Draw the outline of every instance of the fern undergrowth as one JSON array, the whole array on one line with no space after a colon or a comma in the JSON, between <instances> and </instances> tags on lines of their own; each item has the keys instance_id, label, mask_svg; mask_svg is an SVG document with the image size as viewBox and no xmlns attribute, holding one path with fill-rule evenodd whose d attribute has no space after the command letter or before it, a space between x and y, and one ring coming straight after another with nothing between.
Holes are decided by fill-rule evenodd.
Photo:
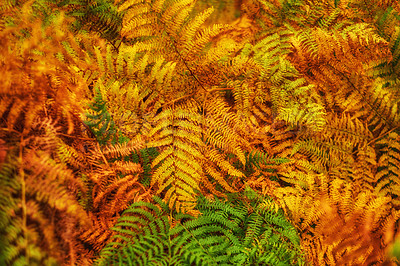
<instances>
[{"instance_id":1,"label":"fern undergrowth","mask_svg":"<svg viewBox=\"0 0 400 266\"><path fill-rule=\"evenodd\" d=\"M397 1L225 0L219 2L204 0L5 0L0 3L0 185L0 265L382 265L396 265L396 243L399 233L400 205L400 117L399 110L400 6Z\"/></svg>"}]
</instances>

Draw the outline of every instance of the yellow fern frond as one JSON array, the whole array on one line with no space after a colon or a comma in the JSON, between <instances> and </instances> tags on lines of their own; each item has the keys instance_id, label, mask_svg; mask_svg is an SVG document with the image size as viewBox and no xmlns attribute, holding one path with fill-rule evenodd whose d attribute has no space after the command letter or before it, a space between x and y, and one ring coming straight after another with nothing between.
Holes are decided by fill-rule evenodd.
<instances>
[{"instance_id":1,"label":"yellow fern frond","mask_svg":"<svg viewBox=\"0 0 400 266\"><path fill-rule=\"evenodd\" d=\"M237 115L229 111L229 109L224 102L220 99L214 99L213 103L207 106L208 113L205 121L207 128L205 135L209 143L229 153L235 154L242 164L245 165L245 156L243 152L243 147L247 144L244 140L240 135L243 125L240 121Z\"/></svg>"},{"instance_id":2,"label":"yellow fern frond","mask_svg":"<svg viewBox=\"0 0 400 266\"><path fill-rule=\"evenodd\" d=\"M224 158L225 156L218 151L218 150L214 148L206 147L203 153L204 153L207 158L212 162L220 169L224 172L225 172L229 175L236 177L244 177L244 174L240 171L234 167L232 165L229 161ZM209 171L215 172L214 171L216 170L212 170L212 168L211 167ZM218 178L219 180L219 175Z\"/></svg>"},{"instance_id":3,"label":"yellow fern frond","mask_svg":"<svg viewBox=\"0 0 400 266\"><path fill-rule=\"evenodd\" d=\"M156 168L151 181L152 186L157 186L157 195L165 191L164 200L169 203L170 207L174 207L178 210L191 213L195 205L195 200L196 190L199 190L199 184L203 174L202 166L203 159L203 155L198 151L198 147L204 145L201 139L201 128L197 121L201 121L201 117L195 105L188 103L188 105L181 105L174 108L169 108L156 117L155 121L156 125L150 132L149 137L153 140L148 143L148 147L157 147L161 148L161 152L152 163L152 167Z\"/></svg>"}]
</instances>

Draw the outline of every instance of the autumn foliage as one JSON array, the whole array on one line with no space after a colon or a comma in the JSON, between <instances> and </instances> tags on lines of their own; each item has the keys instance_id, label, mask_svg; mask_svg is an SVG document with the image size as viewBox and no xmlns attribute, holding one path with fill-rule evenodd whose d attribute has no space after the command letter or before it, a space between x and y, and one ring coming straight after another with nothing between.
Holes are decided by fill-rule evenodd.
<instances>
[{"instance_id":1,"label":"autumn foliage","mask_svg":"<svg viewBox=\"0 0 400 266\"><path fill-rule=\"evenodd\" d=\"M246 0L242 1L186 0L34 0L22 1L4 0L0 7L0 265L345 265L396 265L398 261L391 251L398 235L400 214L400 6L397 1L323 0Z\"/></svg>"}]
</instances>

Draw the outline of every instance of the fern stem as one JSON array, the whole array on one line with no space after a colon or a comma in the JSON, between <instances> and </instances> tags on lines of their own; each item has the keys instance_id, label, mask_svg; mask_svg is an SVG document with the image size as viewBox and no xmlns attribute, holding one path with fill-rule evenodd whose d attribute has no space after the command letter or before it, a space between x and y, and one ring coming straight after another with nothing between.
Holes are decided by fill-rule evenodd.
<instances>
[{"instance_id":1,"label":"fern stem","mask_svg":"<svg viewBox=\"0 0 400 266\"><path fill-rule=\"evenodd\" d=\"M395 127L388 131L382 134L381 134L377 137L368 142L367 145L368 146L373 143L386 136L391 133L391 132L396 130L396 129L400 128L400 126L396 126L398 127ZM356 151L353 152L353 153L354 154Z\"/></svg>"},{"instance_id":2,"label":"fern stem","mask_svg":"<svg viewBox=\"0 0 400 266\"><path fill-rule=\"evenodd\" d=\"M28 266L29 264L29 257L30 257L28 245L27 221L27 217L26 198L26 186L24 177L23 160L23 136L21 136L20 146L19 153L19 174L21 185L21 199L22 219L22 227L24 238L24 242L26 254L26 262Z\"/></svg>"},{"instance_id":3,"label":"fern stem","mask_svg":"<svg viewBox=\"0 0 400 266\"><path fill-rule=\"evenodd\" d=\"M190 93L192 94L185 95L181 97L174 99L166 103L161 107L164 108L166 107L164 106L168 106L172 104L173 104L178 101L184 99L195 95L195 93Z\"/></svg>"},{"instance_id":4,"label":"fern stem","mask_svg":"<svg viewBox=\"0 0 400 266\"><path fill-rule=\"evenodd\" d=\"M80 136L68 135L69 134L60 133L58 132L57 134L62 136L65 137L76 139L83 140L91 141L95 140L95 138L79 137Z\"/></svg>"},{"instance_id":5,"label":"fern stem","mask_svg":"<svg viewBox=\"0 0 400 266\"><path fill-rule=\"evenodd\" d=\"M97 148L99 152L100 153L103 160L108 167L109 165L109 164L107 160L101 150L99 143L97 141L96 145L97 143Z\"/></svg>"},{"instance_id":6,"label":"fern stem","mask_svg":"<svg viewBox=\"0 0 400 266\"><path fill-rule=\"evenodd\" d=\"M209 92L207 90L202 83L194 73L187 63L186 61L181 54L178 49L176 43L176 41L167 33L169 35L173 42L173 45L174 49L190 73L191 75L194 79L200 86L205 92Z\"/></svg>"},{"instance_id":7,"label":"fern stem","mask_svg":"<svg viewBox=\"0 0 400 266\"><path fill-rule=\"evenodd\" d=\"M176 44L177 43L174 37L170 35L169 31L168 31L166 26L164 22L158 16L157 18L160 24L163 25L164 29L164 31L168 36L172 42L173 45L172 45L175 51L183 63L190 73L190 74L194 79L206 93L207 91L207 90L189 66L184 58L179 51Z\"/></svg>"}]
</instances>

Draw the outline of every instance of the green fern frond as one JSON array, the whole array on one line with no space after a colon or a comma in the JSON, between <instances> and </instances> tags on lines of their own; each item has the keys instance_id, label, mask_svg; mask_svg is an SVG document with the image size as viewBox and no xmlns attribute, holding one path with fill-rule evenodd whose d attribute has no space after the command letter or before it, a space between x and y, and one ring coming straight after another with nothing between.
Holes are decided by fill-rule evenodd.
<instances>
[{"instance_id":1,"label":"green fern frond","mask_svg":"<svg viewBox=\"0 0 400 266\"><path fill-rule=\"evenodd\" d=\"M124 211L123 215L113 229L117 234L114 238L102 251L99 258L96 262L96 265L104 265L113 264L117 262L126 263L133 265L144 265L154 260L154 256L157 258L160 253L164 255L165 249L158 249L160 245L165 245L169 240L167 237L170 229L170 225L168 219L168 207L164 205L158 206L149 203L139 202L133 204ZM148 248L144 249L135 243L139 243ZM158 243L154 248L154 239L158 239ZM149 246L149 242L153 244ZM129 245L131 242L133 246Z\"/></svg>"},{"instance_id":2,"label":"green fern frond","mask_svg":"<svg viewBox=\"0 0 400 266\"><path fill-rule=\"evenodd\" d=\"M207 253L213 257L218 265L226 263L231 264L237 264L252 265L262 263L272 264L297 263L302 264L301 256L297 248L300 243L296 231L289 222L287 222L282 213L272 209L269 200L256 195L255 191L247 190L243 196L239 195L233 196L226 202L216 199L212 201L204 201L204 199L200 199L198 207L202 214L195 220L182 225L192 232L199 232L198 236L194 235L198 240L196 241L188 239L195 246L189 250L192 250L192 256L199 257L203 254L207 257ZM221 227L223 234L219 235L222 239L218 243L229 247L221 247L221 249L213 248L213 244L202 238L209 235L207 231L203 232L199 228L207 228L208 225L212 231L215 226ZM203 250L209 247L208 251L205 255ZM243 201L243 197L250 202ZM214 232L214 237L218 235Z\"/></svg>"},{"instance_id":3,"label":"green fern frond","mask_svg":"<svg viewBox=\"0 0 400 266\"><path fill-rule=\"evenodd\" d=\"M93 104L89 106L93 113L94 114L87 113L86 116L88 119L85 123L96 137L98 141L101 145L105 145L109 142L115 144L119 142L118 133L113 120L110 114L107 110L106 102L103 99L100 91L96 89L96 93Z\"/></svg>"},{"instance_id":4,"label":"green fern frond","mask_svg":"<svg viewBox=\"0 0 400 266\"><path fill-rule=\"evenodd\" d=\"M173 219L182 219L175 227L171 227L168 217L171 212L166 204L159 199L157 201L162 205L158 207L152 204L141 202L133 204L126 210L114 229L117 233L115 241L111 242L102 250L100 258L96 261L97 265L128 263L132 265L140 265L166 263L175 263L181 265L230 265L234 264L251 265L263 263L270 264L283 264L288 265L294 263L302 265L304 261L299 248L299 239L295 230L291 224L287 222L282 213L275 209L269 200L256 196L254 192L248 191L243 196L250 202L246 205L236 196L231 197L229 201L199 199L197 207L202 213L199 217L183 216L174 212L172 213Z\"/></svg>"},{"instance_id":5,"label":"green fern frond","mask_svg":"<svg viewBox=\"0 0 400 266\"><path fill-rule=\"evenodd\" d=\"M152 169L151 164L155 158L159 155L159 150L153 147L151 148L146 148L140 149L138 153L132 153L127 159L125 156L124 160L130 161L134 163L140 163L143 169L143 173L139 174L142 175L140 179L142 184L149 186L150 184L152 173Z\"/></svg>"}]
</instances>

